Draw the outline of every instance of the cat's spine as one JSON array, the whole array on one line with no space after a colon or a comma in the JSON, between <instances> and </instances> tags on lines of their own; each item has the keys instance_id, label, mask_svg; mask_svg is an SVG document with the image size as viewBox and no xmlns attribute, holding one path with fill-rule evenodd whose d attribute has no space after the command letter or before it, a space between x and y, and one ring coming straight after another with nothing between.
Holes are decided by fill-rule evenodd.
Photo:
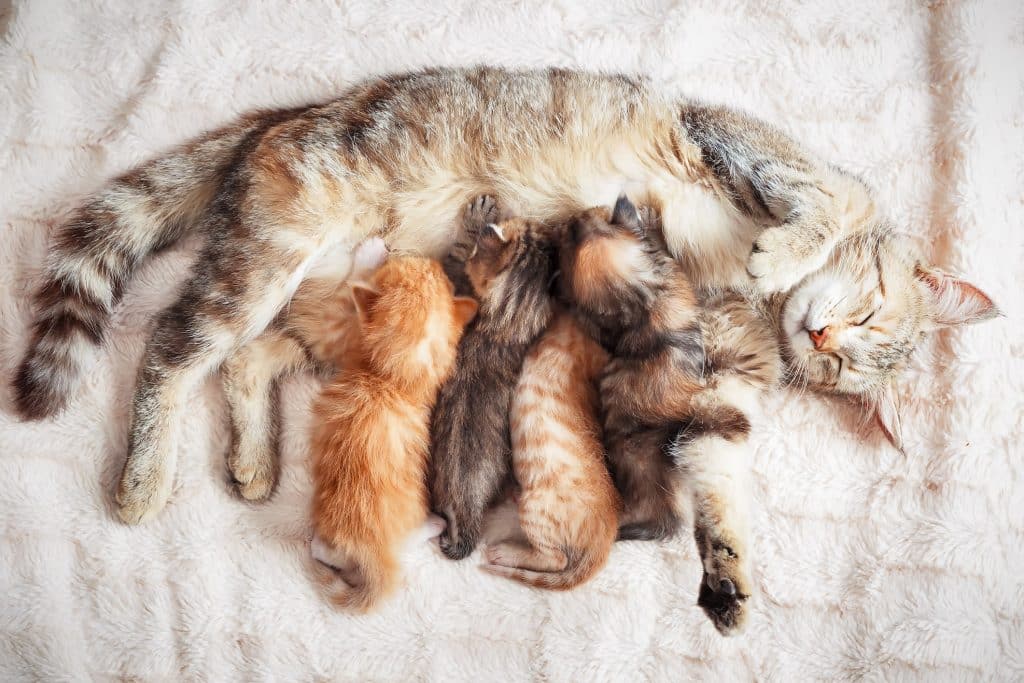
<instances>
[{"instance_id":1,"label":"cat's spine","mask_svg":"<svg viewBox=\"0 0 1024 683\"><path fill-rule=\"evenodd\" d=\"M80 354L90 346L100 345L114 309L134 272L148 255L175 242L197 225L214 196L242 141L255 132L287 116L286 111L248 116L235 125L216 131L121 176L87 201L57 233L50 251L44 281L34 297L36 308L32 339L14 379L15 406L25 419L41 419L62 410L80 374Z\"/></svg>"}]
</instances>

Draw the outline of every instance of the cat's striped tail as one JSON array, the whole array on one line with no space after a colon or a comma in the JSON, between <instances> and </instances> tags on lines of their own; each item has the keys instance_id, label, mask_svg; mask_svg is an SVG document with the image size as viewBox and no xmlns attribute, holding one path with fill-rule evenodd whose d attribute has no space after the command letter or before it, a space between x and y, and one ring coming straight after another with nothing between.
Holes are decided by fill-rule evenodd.
<instances>
[{"instance_id":1,"label":"cat's striped tail","mask_svg":"<svg viewBox=\"0 0 1024 683\"><path fill-rule=\"evenodd\" d=\"M101 343L114 309L128 281L146 257L182 237L200 222L201 216L214 197L243 140L288 116L289 112L252 113L235 124L209 134L121 176L89 200L59 230L51 247L43 283L35 296L36 311L31 342L13 380L16 409L25 419L41 419L62 410L79 377L82 351Z\"/></svg>"},{"instance_id":2,"label":"cat's striped tail","mask_svg":"<svg viewBox=\"0 0 1024 683\"><path fill-rule=\"evenodd\" d=\"M553 571L539 571L493 563L482 564L482 569L492 574L517 581L530 586L550 590L570 590L592 578L605 564L609 550L602 548L603 552L590 547L581 549L566 549L567 562L564 569Z\"/></svg>"}]
</instances>

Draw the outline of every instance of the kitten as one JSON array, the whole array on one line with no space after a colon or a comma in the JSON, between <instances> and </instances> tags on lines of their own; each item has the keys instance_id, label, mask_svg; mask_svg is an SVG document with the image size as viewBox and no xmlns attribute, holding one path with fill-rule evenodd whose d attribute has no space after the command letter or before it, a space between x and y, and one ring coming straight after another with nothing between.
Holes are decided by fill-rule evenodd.
<instances>
[{"instance_id":1,"label":"kitten","mask_svg":"<svg viewBox=\"0 0 1024 683\"><path fill-rule=\"evenodd\" d=\"M526 352L547 326L552 313L548 287L555 267L555 230L539 223L518 218L499 219L500 212L492 199L474 201L467 210L469 237L454 258L464 263L465 279L480 302L479 313L460 343L455 370L441 390L431 421L431 454L428 479L433 509L448 523L439 540L441 551L452 560L469 556L477 544L485 511L495 501L510 472L509 406Z\"/></svg>"},{"instance_id":2,"label":"kitten","mask_svg":"<svg viewBox=\"0 0 1024 683\"><path fill-rule=\"evenodd\" d=\"M702 388L704 349L699 327L696 295L678 262L662 249L632 203L622 195L611 212L602 206L585 212L570 222L566 245L561 252L561 284L582 326L612 355L600 381L603 428L609 466L624 500L619 537L625 540L662 538L673 534L680 524L673 498L678 485L675 469L664 449L689 413L691 397Z\"/></svg>"},{"instance_id":3,"label":"kitten","mask_svg":"<svg viewBox=\"0 0 1024 683\"><path fill-rule=\"evenodd\" d=\"M315 489L312 515L315 534L312 549L321 582L326 586L332 602L343 609L366 612L395 589L399 576L396 554L400 545L427 517L429 510L424 480L429 441L428 420L439 388L451 370L464 327L477 312L476 300L454 297L452 287L438 261L414 257L389 259L376 273L369 285L353 284L351 290L359 321L360 335L349 347L338 376L325 388L315 406L312 443Z\"/></svg>"},{"instance_id":4,"label":"kitten","mask_svg":"<svg viewBox=\"0 0 1024 683\"><path fill-rule=\"evenodd\" d=\"M686 492L694 512L695 535L706 569L697 600L723 633L742 626L745 616L745 604L753 589L745 538L746 518L741 507L748 495L745 464L736 462L735 447L744 445L749 431L749 396L773 385L778 374L778 355L769 330L752 312L745 321L734 315L739 335L710 316L725 304L712 299L705 313L680 265L664 249L657 212L650 208L642 215L624 195L611 211L605 208L592 209L571 222L561 257L562 288L583 326L612 356L600 379L601 408L608 463L623 500L619 539L660 539L677 533L683 513L681 499Z\"/></svg>"},{"instance_id":5,"label":"kitten","mask_svg":"<svg viewBox=\"0 0 1024 683\"><path fill-rule=\"evenodd\" d=\"M513 472L521 490L518 501L520 524L529 544L525 545L507 540L487 547L485 568L490 572L542 588L568 590L588 580L605 564L618 530L619 497L605 466L596 382L607 361L607 353L582 330L570 314L561 311L528 355L516 387L510 412Z\"/></svg>"}]
</instances>

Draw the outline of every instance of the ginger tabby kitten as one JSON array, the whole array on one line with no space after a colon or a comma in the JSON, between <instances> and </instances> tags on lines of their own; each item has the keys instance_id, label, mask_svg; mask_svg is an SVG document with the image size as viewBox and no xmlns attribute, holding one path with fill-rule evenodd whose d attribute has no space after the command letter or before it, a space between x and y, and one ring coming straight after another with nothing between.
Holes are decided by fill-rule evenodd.
<instances>
[{"instance_id":1,"label":"ginger tabby kitten","mask_svg":"<svg viewBox=\"0 0 1024 683\"><path fill-rule=\"evenodd\" d=\"M579 326L570 313L560 312L528 355L513 397L510 419L513 470L520 487L519 518L528 546L506 540L487 547L485 570L541 588L567 590L585 582L604 566L616 537L621 501L605 465L596 381L609 357Z\"/></svg>"},{"instance_id":2,"label":"ginger tabby kitten","mask_svg":"<svg viewBox=\"0 0 1024 683\"><path fill-rule=\"evenodd\" d=\"M428 421L439 389L452 369L463 330L476 313L477 303L472 299L457 297L439 262L418 256L390 259L376 272L369 285L353 284L351 289L361 332L338 376L323 391L314 408L313 458L316 489L313 506L313 557L318 561L316 573L335 606L364 613L396 589L400 573L397 560L397 548L429 515L425 475L429 442Z\"/></svg>"}]
</instances>

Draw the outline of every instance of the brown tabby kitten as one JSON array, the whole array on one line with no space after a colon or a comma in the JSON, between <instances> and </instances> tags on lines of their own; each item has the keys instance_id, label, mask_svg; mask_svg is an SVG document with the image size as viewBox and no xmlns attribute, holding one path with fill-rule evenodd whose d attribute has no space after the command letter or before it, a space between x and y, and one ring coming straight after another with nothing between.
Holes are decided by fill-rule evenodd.
<instances>
[{"instance_id":1,"label":"brown tabby kitten","mask_svg":"<svg viewBox=\"0 0 1024 683\"><path fill-rule=\"evenodd\" d=\"M765 389L777 380L779 360L768 327L759 330L752 312L744 323L744 336L727 338L719 327L703 328L698 301L678 262L664 250L656 213L648 210L643 218L624 195L610 212L605 208L592 209L571 222L561 259L562 287L583 325L612 355L599 381L607 461L624 500L619 539L659 539L674 534L680 525L679 495L687 489L691 495L699 549L707 567L698 601L723 633L743 625L744 605L752 590L744 534L732 531L745 523L745 515L736 513L745 503L745 469L727 451L745 442L750 428L744 391ZM699 456L706 440L729 444L712 458ZM738 374L740 387L724 378ZM707 317L704 326L718 318ZM708 314L717 310L713 301Z\"/></svg>"},{"instance_id":2,"label":"brown tabby kitten","mask_svg":"<svg viewBox=\"0 0 1024 683\"><path fill-rule=\"evenodd\" d=\"M596 379L607 363L607 354L579 326L571 314L560 312L527 356L514 395L510 414L513 470L521 491L518 500L520 525L527 539L526 546L508 539L487 547L487 571L539 587L566 591L586 581L603 567L616 537L621 501L607 470L602 442Z\"/></svg>"},{"instance_id":3,"label":"brown tabby kitten","mask_svg":"<svg viewBox=\"0 0 1024 683\"><path fill-rule=\"evenodd\" d=\"M510 472L509 410L512 392L528 349L545 329L552 314L549 288L555 265L555 230L542 224L517 218L498 220L498 210L494 200L487 198L473 202L467 210L468 242L457 249L456 261L464 260L465 276L480 304L479 313L460 343L455 370L442 388L431 419L431 452L428 480L433 510L448 522L439 540L441 551L451 559L465 558L477 545L485 511L494 502Z\"/></svg>"}]
</instances>

